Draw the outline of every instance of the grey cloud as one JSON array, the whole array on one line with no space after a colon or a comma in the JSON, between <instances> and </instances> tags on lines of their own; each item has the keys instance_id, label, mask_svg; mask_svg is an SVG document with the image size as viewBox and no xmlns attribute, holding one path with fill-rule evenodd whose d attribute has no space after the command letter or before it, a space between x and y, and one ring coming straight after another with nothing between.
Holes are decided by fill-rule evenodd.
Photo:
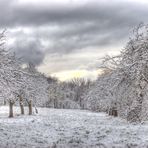
<instances>
[{"instance_id":1,"label":"grey cloud","mask_svg":"<svg viewBox=\"0 0 148 148\"><path fill-rule=\"evenodd\" d=\"M16 54L18 58L21 58L22 63L30 63L30 62L34 64L35 65L39 65L43 61L45 54L42 50L43 46L41 44L40 40L26 40L18 39L18 40L13 47L12 47Z\"/></svg>"},{"instance_id":2,"label":"grey cloud","mask_svg":"<svg viewBox=\"0 0 148 148\"><path fill-rule=\"evenodd\" d=\"M88 69L88 64L90 68L90 66L92 62L91 56L90 58L89 55L86 57L79 57L73 53L68 53L70 54L62 55L58 54L52 55L52 54L48 56L47 63L46 62L43 64L48 65L47 68L49 68L49 72L54 73L56 73L62 71L71 70L84 69ZM98 64L98 61L97 62Z\"/></svg>"},{"instance_id":3,"label":"grey cloud","mask_svg":"<svg viewBox=\"0 0 148 148\"><path fill-rule=\"evenodd\" d=\"M86 3L79 5L72 4L68 5L57 5L53 6L49 3L40 5L23 4L19 4L17 0L0 0L0 6L1 10L0 17L0 28L8 28L10 31L10 35L12 38L16 38L16 42L11 46L16 52L19 57L23 57L25 62L32 62L37 65L41 64L46 54L54 53L65 54L69 53L76 50L81 50L87 48L97 48L100 50L104 47L115 46L118 44L122 44L124 47L124 41L128 38L130 29L138 24L142 21L147 23L148 19L147 15L148 13L148 6L141 3L125 1L120 1L113 0L109 2L101 0L99 1L96 0L88 1ZM24 27L30 28L32 32L27 33L23 31ZM11 30L19 27L23 28L21 31L17 31L12 32ZM42 41L50 42L48 44L44 45Z\"/></svg>"},{"instance_id":4,"label":"grey cloud","mask_svg":"<svg viewBox=\"0 0 148 148\"><path fill-rule=\"evenodd\" d=\"M81 24L82 22L82 26L85 22L95 22L99 24L102 23L102 24L106 23L105 27L111 28L118 27L118 26L123 27L128 24L129 25L134 25L134 24L139 22L139 19L147 19L147 16L145 15L148 10L147 11L148 6L140 4L134 3L125 2L121 1L120 3L115 1L115 0L110 1L110 3L103 3L103 0L99 1L95 1L86 3L78 7L74 5L67 5L60 7L61 6L56 6L52 7L52 5L48 4L42 5L44 6L34 5L34 6L30 4L22 5L18 4L16 0L8 1L10 0L1 0L0 3L2 13L1 13L0 17L2 20L0 24L2 25L0 26L6 26L10 27L15 26L40 26L53 24L56 25L66 25L70 23Z\"/></svg>"}]
</instances>

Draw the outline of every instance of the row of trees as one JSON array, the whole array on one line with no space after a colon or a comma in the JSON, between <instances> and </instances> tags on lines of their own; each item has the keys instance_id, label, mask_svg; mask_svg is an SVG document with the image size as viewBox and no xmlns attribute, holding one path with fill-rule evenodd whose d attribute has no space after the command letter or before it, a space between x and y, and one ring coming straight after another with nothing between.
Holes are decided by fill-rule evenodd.
<instances>
[{"instance_id":1,"label":"row of trees","mask_svg":"<svg viewBox=\"0 0 148 148\"><path fill-rule=\"evenodd\" d=\"M87 104L87 108L92 110L105 111L109 113L111 112L109 111L116 108L119 116L127 119L128 121L137 122L148 119L148 95L147 91L148 87L148 25L141 24L133 30L133 37L131 37L125 48L122 50L120 55L114 57L106 56L104 60L102 68L105 68L105 73L97 79L97 80L85 96L86 101L84 102Z\"/></svg>"},{"instance_id":2,"label":"row of trees","mask_svg":"<svg viewBox=\"0 0 148 148\"><path fill-rule=\"evenodd\" d=\"M66 108L77 109L84 108L84 104L85 106L83 95L89 88L92 84L90 81L86 81L85 79L78 79L76 78L68 82L61 82L59 81L55 78L49 76L48 78L44 76L44 75L37 71L34 65L30 63L26 66L28 67L23 68L21 63L21 59L17 59L15 55L9 51L5 50L5 31L0 34L0 98L1 104L8 104L9 106L9 117L13 117L13 108L14 104L20 106L20 112L21 114L25 114L24 106L28 106L28 112L30 116L33 112L32 106L33 107L34 106L37 113L37 108L38 106L43 107Z\"/></svg>"},{"instance_id":3,"label":"row of trees","mask_svg":"<svg viewBox=\"0 0 148 148\"><path fill-rule=\"evenodd\" d=\"M46 105L48 107L60 108L73 109L80 109L84 108L84 102L83 95L90 86L91 86L92 82L84 79L75 78L68 82L66 82L52 81L49 85L48 92L49 90L49 100Z\"/></svg>"},{"instance_id":4,"label":"row of trees","mask_svg":"<svg viewBox=\"0 0 148 148\"><path fill-rule=\"evenodd\" d=\"M0 94L1 100L9 104L10 109L9 116L13 118L13 106L15 103L19 105L21 110L21 114L24 114L24 105L28 105L29 109L29 114L32 114L32 106L39 106L59 108L72 108L87 109L95 111L103 111L107 112L111 115L118 115L121 117L125 118L129 121L140 121L148 119L148 111L147 107L148 103L148 96L147 92L148 86L148 25L141 24L133 30L133 37L129 41L126 46L121 52L120 55L114 57L106 56L101 67L104 69L104 73L94 82L89 81L84 79L74 79L69 82L60 82L56 79L51 77L46 78L43 74L39 73L32 64L28 64L28 66L24 69L21 67L20 60L16 59L15 54L10 53L4 49L5 39L3 31L0 35ZM116 112L112 111L116 109Z\"/></svg>"},{"instance_id":5,"label":"row of trees","mask_svg":"<svg viewBox=\"0 0 148 148\"><path fill-rule=\"evenodd\" d=\"M48 83L46 77L42 74L36 71L35 67L31 64L28 65L27 68L23 69L21 65L20 60L17 59L15 55L10 52L5 50L5 32L0 33L0 93L1 101L5 101L3 102L9 104L9 117L13 117L13 105L16 104L20 104L21 114L24 114L24 104L28 105L29 109L29 115L33 114L32 113L32 106L40 105L41 106L47 102L44 100L48 100L48 93L47 89L48 87Z\"/></svg>"},{"instance_id":6,"label":"row of trees","mask_svg":"<svg viewBox=\"0 0 148 148\"><path fill-rule=\"evenodd\" d=\"M118 56L111 57L107 56L105 57L101 67L104 71L104 73L98 77L98 79L94 82L86 81L83 79L75 79L70 82L53 82L51 87L49 87L49 101L47 102L47 106L51 105L56 108L75 108L88 109L94 111L101 111L106 112L110 115L119 116L128 120L132 122L139 122L148 119L148 75L148 25L141 24L133 30L133 34L126 46L121 52Z\"/></svg>"}]
</instances>

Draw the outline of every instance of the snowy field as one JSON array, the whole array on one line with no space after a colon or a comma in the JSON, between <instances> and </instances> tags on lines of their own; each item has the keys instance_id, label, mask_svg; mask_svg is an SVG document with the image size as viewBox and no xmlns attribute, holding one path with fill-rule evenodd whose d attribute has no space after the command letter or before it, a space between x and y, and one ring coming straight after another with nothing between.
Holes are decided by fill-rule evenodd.
<instances>
[{"instance_id":1,"label":"snowy field","mask_svg":"<svg viewBox=\"0 0 148 148\"><path fill-rule=\"evenodd\" d=\"M148 146L148 123L144 123L140 125L134 125L130 124L125 121L118 118L114 118L107 115L103 113L93 113L88 111L72 110L50 109L44 109L46 108L39 109L39 114L30 116L26 115L22 116L18 116L16 112L19 112L19 108L15 108L15 117L11 119L7 117L8 115L8 107L3 107L3 105L0 109L0 148L75 148L110 148L114 147L121 148L121 147L126 148L143 148Z\"/></svg>"}]
</instances>

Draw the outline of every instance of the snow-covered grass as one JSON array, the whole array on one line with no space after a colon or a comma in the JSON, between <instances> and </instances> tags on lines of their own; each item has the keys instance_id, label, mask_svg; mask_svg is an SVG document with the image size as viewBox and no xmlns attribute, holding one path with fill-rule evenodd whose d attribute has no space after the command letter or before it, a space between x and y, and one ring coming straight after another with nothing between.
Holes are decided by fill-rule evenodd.
<instances>
[{"instance_id":1,"label":"snow-covered grass","mask_svg":"<svg viewBox=\"0 0 148 148\"><path fill-rule=\"evenodd\" d=\"M8 118L8 106L3 107L3 105L0 109L0 148L15 148L13 147L22 148L74 148L72 147L79 148L98 148L123 147L123 148L127 147L131 148L135 147L139 147L143 148L148 146L148 124L144 123L139 125L130 124L123 120L119 118L110 117L104 113L93 113L88 111L76 110L67 110L55 109L39 108L39 114L30 116L26 115L22 116L17 116L17 115L13 118ZM15 107L15 112L19 114L19 108Z\"/></svg>"}]
</instances>

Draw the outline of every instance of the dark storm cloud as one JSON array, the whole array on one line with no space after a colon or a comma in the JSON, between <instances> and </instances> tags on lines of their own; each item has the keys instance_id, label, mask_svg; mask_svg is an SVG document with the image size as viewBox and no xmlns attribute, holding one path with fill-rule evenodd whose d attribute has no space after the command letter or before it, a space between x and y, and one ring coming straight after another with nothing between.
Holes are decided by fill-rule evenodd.
<instances>
[{"instance_id":1,"label":"dark storm cloud","mask_svg":"<svg viewBox=\"0 0 148 148\"><path fill-rule=\"evenodd\" d=\"M110 3L103 3L103 0L101 1L89 1L83 5L77 7L76 5L66 5L61 7L60 5L53 6L49 3L41 6L40 5L22 4L17 3L17 0L1 0L0 3L1 8L2 6L2 11L1 16L3 19L3 21L1 21L1 25L10 26L16 25L25 26L36 26L48 24L63 25L71 23L80 23L95 22L106 23L105 28L107 24L109 28L113 28L118 26L122 27L130 23L130 25L139 22L139 19L145 19L147 18L146 14L148 6L146 5L140 5L136 3L125 2L110 1Z\"/></svg>"},{"instance_id":2,"label":"dark storm cloud","mask_svg":"<svg viewBox=\"0 0 148 148\"><path fill-rule=\"evenodd\" d=\"M122 1L118 1L114 0L110 1L98 1L93 0L87 1L81 5L73 3L66 4L62 5L59 4L53 5L49 3L44 3L40 6L39 4L24 3L20 3L16 0L0 0L0 9L1 7L0 20L1 18L0 24L1 28L7 28L11 31L10 36L16 38L17 44L15 42L13 45L17 54L24 57L25 61L33 61L37 65L41 63L45 55L51 53L58 53L63 54L68 53L75 50L79 50L87 48L98 48L112 46L117 46L115 45L121 43L129 36L129 32L131 28L137 25L142 21L147 23L148 19L147 15L148 13L148 5L136 2ZM24 32L23 31L24 26L26 28L31 28L32 31L28 33ZM21 31L15 31L11 32L12 29L21 27L22 29ZM43 44L42 41L49 42L49 44ZM26 41L25 38L29 38ZM18 40L23 40L21 41L17 41Z\"/></svg>"},{"instance_id":3,"label":"dark storm cloud","mask_svg":"<svg viewBox=\"0 0 148 148\"><path fill-rule=\"evenodd\" d=\"M18 57L21 58L22 63L31 63L35 65L38 65L43 61L45 54L42 50L43 48L40 41L38 40L27 40L17 39L17 42L16 40L14 47L13 45L13 49Z\"/></svg>"}]
</instances>

